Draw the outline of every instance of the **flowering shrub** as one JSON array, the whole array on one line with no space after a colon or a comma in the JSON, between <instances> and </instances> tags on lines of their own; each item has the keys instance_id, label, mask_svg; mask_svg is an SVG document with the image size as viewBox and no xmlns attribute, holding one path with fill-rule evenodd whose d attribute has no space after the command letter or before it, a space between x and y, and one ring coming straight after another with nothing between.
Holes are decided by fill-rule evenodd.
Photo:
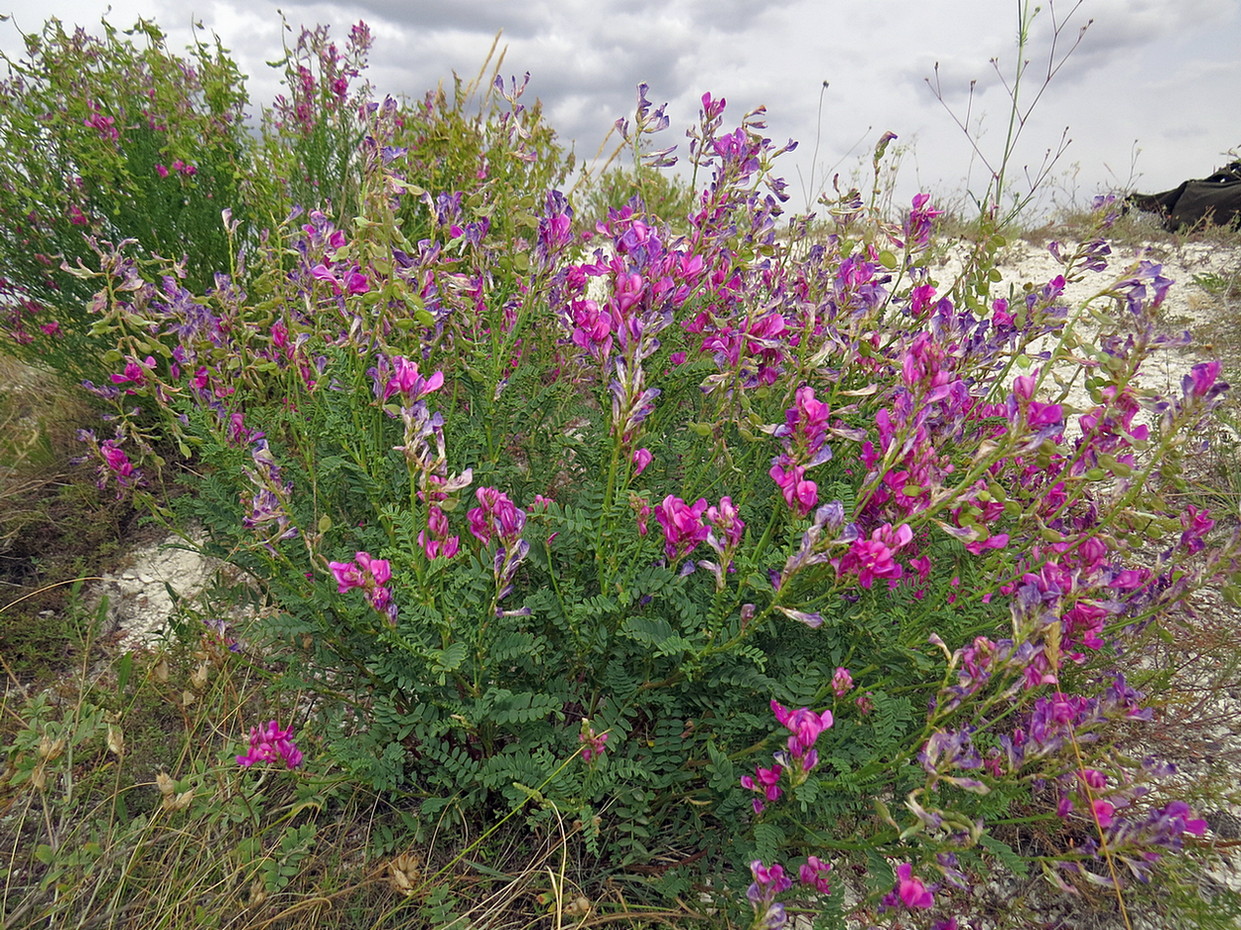
<instances>
[{"instance_id":1,"label":"flowering shrub","mask_svg":"<svg viewBox=\"0 0 1241 930\"><path fill-rule=\"evenodd\" d=\"M95 392L115 406L114 438L88 441L105 478L129 489L159 470L155 449L174 442L193 463L195 494L177 499L178 516L205 524L214 550L250 574L270 604L260 621L286 687L317 691L322 760L376 789L406 791L429 819L449 808L481 821L540 797L528 821L576 820L584 853L604 871L661 861L658 892L679 895L705 876L752 874L748 895L758 926L778 926L791 910L821 907L833 865L869 866L871 906L939 920L968 911L970 888L997 866L1042 869L1061 886L1147 878L1202 825L1166 787L1167 765L1128 757L1121 738L1153 713L1146 696L1115 671L1118 653L1133 649L1187 593L1233 567L1233 551L1213 544L1211 516L1175 506L1176 466L1222 391L1217 366L1197 365L1174 396L1148 396L1134 380L1150 353L1166 348L1154 316L1170 282L1150 262L1110 271L1100 246L1063 253L1065 274L1023 294L980 301L990 269L949 288L925 264L936 212L919 196L904 223L887 224L846 196L824 224L782 217L783 188L759 111L725 129L726 101L706 95L688 154L703 185L678 235L637 199L582 231L564 194L518 187L565 164L516 82L496 81L497 103L477 137L487 145L471 171L447 172L398 142L411 125L460 131L459 113L387 100L357 108L356 216L306 210L249 254L202 289L153 272L128 243L96 244L97 334L115 340L115 369ZM667 163L670 150L647 151L666 119L642 91L628 134L640 162ZM1099 296L1085 309L1064 302L1067 276L1097 275ZM1058 386L1067 371L1084 378L1085 407L1073 408ZM1035 823L1050 840L1017 853L1009 840ZM313 132L290 97L283 121ZM273 721L258 747L284 745Z\"/></svg>"},{"instance_id":2,"label":"flowering shrub","mask_svg":"<svg viewBox=\"0 0 1241 930\"><path fill-rule=\"evenodd\" d=\"M238 69L218 45L198 44L188 59L170 53L156 24L140 21L127 39L108 25L102 39L78 29L70 34L54 19L37 34L25 35L26 57L6 60L8 76L0 82L0 143L5 153L0 175L0 321L11 351L77 377L100 379L105 346L90 334L99 306L90 302L95 289L76 274L82 262L98 267L89 241L133 239L141 252L181 260L174 275L196 291L209 287L215 272L229 267L235 249L219 219L221 209L232 208L239 218L248 215L242 181L248 174L244 84Z\"/></svg>"}]
</instances>

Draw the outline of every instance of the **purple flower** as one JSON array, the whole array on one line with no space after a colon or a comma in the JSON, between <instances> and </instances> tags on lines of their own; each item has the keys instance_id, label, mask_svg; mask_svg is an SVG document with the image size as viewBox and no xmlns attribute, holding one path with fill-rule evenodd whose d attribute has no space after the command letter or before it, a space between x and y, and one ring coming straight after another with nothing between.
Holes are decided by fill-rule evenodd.
<instances>
[{"instance_id":1,"label":"purple flower","mask_svg":"<svg viewBox=\"0 0 1241 930\"><path fill-rule=\"evenodd\" d=\"M785 925L787 917L783 905L776 903L775 898L792 886L792 881L785 873L782 866L776 863L769 867L765 866L761 860L753 860L750 865L754 881L747 891L747 898L753 907L757 919L754 926L761 927L765 930L777 930Z\"/></svg>"},{"instance_id":2,"label":"purple flower","mask_svg":"<svg viewBox=\"0 0 1241 930\"><path fill-rule=\"evenodd\" d=\"M1218 360L1194 365L1190 373L1184 376L1182 380L1182 387L1186 400L1197 399L1209 399L1225 390L1228 386L1217 384L1221 365Z\"/></svg>"},{"instance_id":3,"label":"purple flower","mask_svg":"<svg viewBox=\"0 0 1241 930\"><path fill-rule=\"evenodd\" d=\"M896 242L903 247L925 247L929 241L933 220L944 212L927 206L930 194L920 193L913 197L911 209L904 225L904 239Z\"/></svg>"},{"instance_id":4,"label":"purple flower","mask_svg":"<svg viewBox=\"0 0 1241 930\"><path fill-rule=\"evenodd\" d=\"M1214 527L1215 521L1210 518L1210 511L1206 509L1200 510L1193 505L1188 505L1181 517L1181 523L1183 530L1180 539L1181 545L1189 552L1193 553L1201 551L1205 546L1205 537Z\"/></svg>"}]
</instances>

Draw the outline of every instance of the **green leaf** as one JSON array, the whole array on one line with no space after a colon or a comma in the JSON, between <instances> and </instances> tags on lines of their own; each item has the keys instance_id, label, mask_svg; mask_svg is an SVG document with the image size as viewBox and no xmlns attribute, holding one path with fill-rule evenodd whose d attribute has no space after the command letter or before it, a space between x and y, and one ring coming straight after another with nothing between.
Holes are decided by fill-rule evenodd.
<instances>
[{"instance_id":1,"label":"green leaf","mask_svg":"<svg viewBox=\"0 0 1241 930\"><path fill-rule=\"evenodd\" d=\"M1023 878L1029 874L1029 863L1015 852L1010 846L988 834L984 833L979 839L980 844L998 858L1003 865L1016 876Z\"/></svg>"},{"instance_id":2,"label":"green leaf","mask_svg":"<svg viewBox=\"0 0 1241 930\"><path fill-rule=\"evenodd\" d=\"M781 828L774 824L766 822L760 822L754 826L753 831L755 846L755 855L769 866L779 858L781 848L785 840L785 833Z\"/></svg>"},{"instance_id":3,"label":"green leaf","mask_svg":"<svg viewBox=\"0 0 1241 930\"><path fill-rule=\"evenodd\" d=\"M432 652L431 657L434 663L434 670L437 674L440 681L444 680L444 673L454 671L461 667L468 655L468 650L465 644L457 642L442 650L436 650Z\"/></svg>"}]
</instances>

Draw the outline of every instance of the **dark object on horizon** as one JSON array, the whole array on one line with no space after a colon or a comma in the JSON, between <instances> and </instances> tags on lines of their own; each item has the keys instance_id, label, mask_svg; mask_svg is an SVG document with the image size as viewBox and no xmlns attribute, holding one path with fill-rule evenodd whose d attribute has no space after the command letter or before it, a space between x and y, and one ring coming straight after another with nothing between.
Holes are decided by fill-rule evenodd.
<instances>
[{"instance_id":1,"label":"dark object on horizon","mask_svg":"<svg viewBox=\"0 0 1241 930\"><path fill-rule=\"evenodd\" d=\"M1204 180L1186 180L1175 189L1153 195L1131 194L1126 199L1126 204L1145 212L1155 213L1161 217L1165 228L1174 231L1183 228L1192 228L1206 223L1224 226L1235 224L1241 217L1241 161L1234 161Z\"/></svg>"}]
</instances>

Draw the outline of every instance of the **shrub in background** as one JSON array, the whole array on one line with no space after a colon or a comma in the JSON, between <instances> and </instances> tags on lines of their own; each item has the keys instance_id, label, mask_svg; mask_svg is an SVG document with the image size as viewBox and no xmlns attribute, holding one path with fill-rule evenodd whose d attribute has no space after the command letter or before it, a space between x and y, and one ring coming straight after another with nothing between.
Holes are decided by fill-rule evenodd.
<instances>
[{"instance_id":1,"label":"shrub in background","mask_svg":"<svg viewBox=\"0 0 1241 930\"><path fill-rule=\"evenodd\" d=\"M98 377L101 351L91 338L93 289L73 273L84 259L95 265L89 240L135 240L143 254L182 261L178 275L197 290L207 287L215 270L229 265L233 250L219 221L220 210L232 207L241 218L245 212L244 180L251 168L243 110L247 100L241 75L219 45L196 44L189 59L170 53L156 25L143 20L124 37L105 23L102 39L78 30L70 34L54 19L38 34L25 35L27 57L6 61L9 76L0 83L0 143L7 154L0 169L0 296L3 324L12 351L27 359L45 361L75 378Z\"/></svg>"}]
</instances>

